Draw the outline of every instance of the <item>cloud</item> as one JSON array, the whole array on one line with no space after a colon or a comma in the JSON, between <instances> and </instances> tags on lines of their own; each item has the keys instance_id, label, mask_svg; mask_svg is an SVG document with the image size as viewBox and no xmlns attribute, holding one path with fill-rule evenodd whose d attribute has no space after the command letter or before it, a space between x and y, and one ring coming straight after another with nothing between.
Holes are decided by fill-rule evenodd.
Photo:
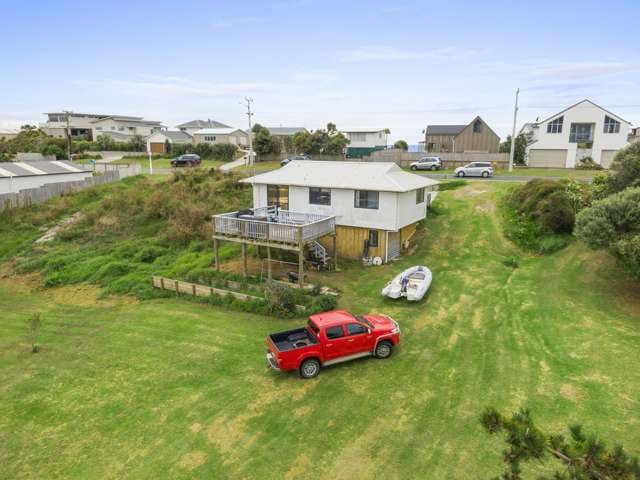
<instances>
[{"instance_id":1,"label":"cloud","mask_svg":"<svg viewBox=\"0 0 640 480\"><path fill-rule=\"evenodd\" d=\"M88 83L95 85L108 88L130 95L151 96L161 95L166 96L213 97L232 95L242 95L259 91L263 91L268 88L268 84L247 82L224 82L218 83L195 81L183 77L171 76L164 77L154 76L142 76L140 80L107 79Z\"/></svg>"},{"instance_id":2,"label":"cloud","mask_svg":"<svg viewBox=\"0 0 640 480\"><path fill-rule=\"evenodd\" d=\"M484 51L454 47L446 47L427 51L405 50L390 46L363 46L352 49L343 51L339 54L340 61L346 63L355 63L375 61L392 61L413 60L433 58L460 58L484 53Z\"/></svg>"},{"instance_id":3,"label":"cloud","mask_svg":"<svg viewBox=\"0 0 640 480\"><path fill-rule=\"evenodd\" d=\"M630 63L620 62L602 62L598 63L571 63L543 65L536 67L537 73L540 76L569 79L598 76L608 75L631 72L639 70L639 65Z\"/></svg>"}]
</instances>

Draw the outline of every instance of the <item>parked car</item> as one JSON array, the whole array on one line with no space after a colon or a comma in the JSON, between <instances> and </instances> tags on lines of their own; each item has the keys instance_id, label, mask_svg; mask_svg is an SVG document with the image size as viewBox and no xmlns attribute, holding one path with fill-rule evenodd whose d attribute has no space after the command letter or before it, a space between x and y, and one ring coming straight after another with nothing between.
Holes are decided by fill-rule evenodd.
<instances>
[{"instance_id":1,"label":"parked car","mask_svg":"<svg viewBox=\"0 0 640 480\"><path fill-rule=\"evenodd\" d=\"M414 171L419 170L440 170L442 167L442 162L440 157L423 157L417 161L410 164L410 169Z\"/></svg>"},{"instance_id":2,"label":"parked car","mask_svg":"<svg viewBox=\"0 0 640 480\"><path fill-rule=\"evenodd\" d=\"M172 167L191 166L195 166L201 164L201 159L198 155L194 154L183 154L176 158L172 159L170 163Z\"/></svg>"},{"instance_id":3,"label":"parked car","mask_svg":"<svg viewBox=\"0 0 640 480\"><path fill-rule=\"evenodd\" d=\"M492 166L490 162L474 162L464 166L456 168L454 172L456 177L474 176L478 176L487 178L493 176L493 170Z\"/></svg>"},{"instance_id":4,"label":"parked car","mask_svg":"<svg viewBox=\"0 0 640 480\"><path fill-rule=\"evenodd\" d=\"M285 159L284 159L280 162L281 166L285 166L286 165L292 161L297 160L310 160L309 156L303 155L297 155L295 156L289 157Z\"/></svg>"},{"instance_id":5,"label":"parked car","mask_svg":"<svg viewBox=\"0 0 640 480\"><path fill-rule=\"evenodd\" d=\"M285 371L297 370L302 378L312 378L318 375L322 367L366 356L374 356L378 358L390 358L395 346L400 343L400 327L396 321L385 315L369 315L356 316L346 311L337 310L320 313L310 316L305 327L269 335L266 340L267 346L267 364L273 369Z\"/></svg>"}]
</instances>

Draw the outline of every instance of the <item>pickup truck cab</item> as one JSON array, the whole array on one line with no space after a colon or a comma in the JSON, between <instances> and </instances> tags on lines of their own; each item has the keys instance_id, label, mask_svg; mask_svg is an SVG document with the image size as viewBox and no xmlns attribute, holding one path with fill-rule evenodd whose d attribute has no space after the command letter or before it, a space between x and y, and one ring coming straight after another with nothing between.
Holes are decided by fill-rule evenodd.
<instances>
[{"instance_id":1,"label":"pickup truck cab","mask_svg":"<svg viewBox=\"0 0 640 480\"><path fill-rule=\"evenodd\" d=\"M310 316L305 327L269 335L267 339L267 364L273 369L286 371L297 370L302 378L312 378L318 375L322 367L366 356L374 356L378 358L389 358L395 346L399 344L401 334L399 325L396 321L385 315L369 315L355 316L348 312L336 310L321 313Z\"/></svg>"}]
</instances>

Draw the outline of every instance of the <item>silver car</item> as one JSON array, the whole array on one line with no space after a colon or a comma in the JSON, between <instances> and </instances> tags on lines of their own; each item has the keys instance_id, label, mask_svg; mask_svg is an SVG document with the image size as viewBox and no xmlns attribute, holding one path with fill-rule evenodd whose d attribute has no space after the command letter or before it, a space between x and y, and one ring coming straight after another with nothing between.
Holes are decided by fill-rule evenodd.
<instances>
[{"instance_id":1,"label":"silver car","mask_svg":"<svg viewBox=\"0 0 640 480\"><path fill-rule=\"evenodd\" d=\"M464 166L456 168L454 172L456 177L475 176L487 178L493 176L493 170L492 166L490 162L474 162Z\"/></svg>"},{"instance_id":2,"label":"silver car","mask_svg":"<svg viewBox=\"0 0 640 480\"><path fill-rule=\"evenodd\" d=\"M440 157L435 156L433 157L424 157L417 161L410 164L410 169L414 171L419 170L438 170L442 168L442 162Z\"/></svg>"}]
</instances>

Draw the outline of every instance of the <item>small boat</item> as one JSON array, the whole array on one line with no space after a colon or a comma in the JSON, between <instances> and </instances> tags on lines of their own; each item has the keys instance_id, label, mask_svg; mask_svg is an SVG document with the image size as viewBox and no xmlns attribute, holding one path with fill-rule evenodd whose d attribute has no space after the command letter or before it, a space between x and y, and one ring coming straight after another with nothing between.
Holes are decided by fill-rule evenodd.
<instances>
[{"instance_id":1,"label":"small boat","mask_svg":"<svg viewBox=\"0 0 640 480\"><path fill-rule=\"evenodd\" d=\"M422 299L430 287L432 280L432 272L425 266L412 266L398 275L384 287L381 293L385 296L394 299L405 297L410 301L418 301Z\"/></svg>"}]
</instances>

